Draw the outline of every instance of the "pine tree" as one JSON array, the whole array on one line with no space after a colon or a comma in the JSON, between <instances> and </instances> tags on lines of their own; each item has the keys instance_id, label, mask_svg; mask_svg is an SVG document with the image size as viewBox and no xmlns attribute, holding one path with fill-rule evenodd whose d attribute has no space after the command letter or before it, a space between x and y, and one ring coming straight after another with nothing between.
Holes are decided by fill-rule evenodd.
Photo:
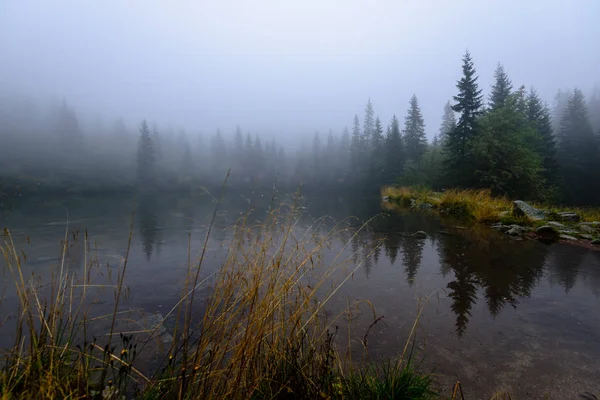
<instances>
[{"instance_id":1,"label":"pine tree","mask_svg":"<svg viewBox=\"0 0 600 400\"><path fill-rule=\"evenodd\" d=\"M405 160L404 148L399 126L399 122L396 116L394 115L388 128L385 143L385 168L386 182L391 183L395 182L400 178L404 168Z\"/></svg>"},{"instance_id":2,"label":"pine tree","mask_svg":"<svg viewBox=\"0 0 600 400\"><path fill-rule=\"evenodd\" d=\"M354 182L362 182L364 170L364 151L363 147L364 143L361 135L361 131L359 119L357 115L354 116L354 121L350 149L350 166Z\"/></svg>"},{"instance_id":3,"label":"pine tree","mask_svg":"<svg viewBox=\"0 0 600 400\"><path fill-rule=\"evenodd\" d=\"M62 143L62 147L68 151L73 155L80 154L83 143L83 138L75 112L67 105L66 100L63 99L59 112L58 121L56 127L56 132Z\"/></svg>"},{"instance_id":4,"label":"pine tree","mask_svg":"<svg viewBox=\"0 0 600 400\"><path fill-rule=\"evenodd\" d=\"M456 127L456 122L455 113L453 109L450 100L445 105L443 114L442 121L439 132L438 139L441 145L444 146L446 142L449 133L453 131Z\"/></svg>"},{"instance_id":5,"label":"pine tree","mask_svg":"<svg viewBox=\"0 0 600 400\"><path fill-rule=\"evenodd\" d=\"M384 163L385 149L384 143L385 139L383 135L383 128L379 116L375 120L375 124L372 136L371 143L372 152L371 157L371 173L373 184L376 186L380 186L384 183L383 180Z\"/></svg>"},{"instance_id":6,"label":"pine tree","mask_svg":"<svg viewBox=\"0 0 600 400\"><path fill-rule=\"evenodd\" d=\"M217 182L225 178L227 171L231 166L226 163L227 151L227 147L225 143L224 139L219 128L217 130L215 135L212 139L210 148L212 178Z\"/></svg>"},{"instance_id":7,"label":"pine tree","mask_svg":"<svg viewBox=\"0 0 600 400\"><path fill-rule=\"evenodd\" d=\"M241 160L243 159L244 151L244 141L242 133L242 131L239 125L237 125L236 128L236 132L234 138L234 153L237 160Z\"/></svg>"},{"instance_id":8,"label":"pine tree","mask_svg":"<svg viewBox=\"0 0 600 400\"><path fill-rule=\"evenodd\" d=\"M377 117L375 121L375 125L372 138L371 144L374 150L375 149L379 149L383 148L384 143L383 128L379 117Z\"/></svg>"},{"instance_id":9,"label":"pine tree","mask_svg":"<svg viewBox=\"0 0 600 400\"><path fill-rule=\"evenodd\" d=\"M472 164L471 149L472 141L477 135L477 120L481 114L482 100L481 90L478 88L476 72L474 66L470 53L467 51L463 59L463 76L457 83L457 87L459 91L458 95L454 96L455 103L452 107L453 111L460 113L458 123L455 129L448 133L446 144L446 164L448 176L448 180L455 185L466 187L473 185L476 179L473 174Z\"/></svg>"},{"instance_id":10,"label":"pine tree","mask_svg":"<svg viewBox=\"0 0 600 400\"><path fill-rule=\"evenodd\" d=\"M322 175L323 174L321 160L322 160L321 155L321 142L320 137L318 131L314 135L312 147L312 161L311 165L312 171L312 181L319 185Z\"/></svg>"},{"instance_id":11,"label":"pine tree","mask_svg":"<svg viewBox=\"0 0 600 400\"><path fill-rule=\"evenodd\" d=\"M425 184L433 188L439 188L443 187L443 181L442 179L444 155L442 151L442 146L438 137L438 135L434 135L432 142L427 146L427 150L423 157L422 167Z\"/></svg>"},{"instance_id":12,"label":"pine tree","mask_svg":"<svg viewBox=\"0 0 600 400\"><path fill-rule=\"evenodd\" d=\"M365 117L363 123L363 128L362 137L363 147L366 151L370 146L374 129L374 111L370 98L365 107Z\"/></svg>"},{"instance_id":13,"label":"pine tree","mask_svg":"<svg viewBox=\"0 0 600 400\"><path fill-rule=\"evenodd\" d=\"M600 199L600 190L595 186L590 186L590 182L598 182L600 166L599 160L598 143L589 120L586 102L583 94L579 89L575 89L570 97L560 123L560 129L558 133L558 158L564 181L563 189L566 201L570 203L587 204L596 204Z\"/></svg>"},{"instance_id":14,"label":"pine tree","mask_svg":"<svg viewBox=\"0 0 600 400\"><path fill-rule=\"evenodd\" d=\"M156 163L158 165L162 162L163 158L163 155L161 143L161 136L158 130L157 124L153 121L152 126L151 138L153 144Z\"/></svg>"},{"instance_id":15,"label":"pine tree","mask_svg":"<svg viewBox=\"0 0 600 400\"><path fill-rule=\"evenodd\" d=\"M590 101L588 102L589 108L589 114L590 122L595 133L600 137L600 85L595 85L593 89L592 88L592 93L590 97Z\"/></svg>"},{"instance_id":16,"label":"pine tree","mask_svg":"<svg viewBox=\"0 0 600 400\"><path fill-rule=\"evenodd\" d=\"M348 173L350 172L350 163L351 141L349 132L347 127L345 127L340 140L337 157L338 162L337 164L336 181L340 183L344 182Z\"/></svg>"},{"instance_id":17,"label":"pine tree","mask_svg":"<svg viewBox=\"0 0 600 400\"><path fill-rule=\"evenodd\" d=\"M153 140L148 126L146 120L142 121L140 129L140 136L138 141L137 158L137 172L138 186L144 189L153 188L155 181L155 152Z\"/></svg>"},{"instance_id":18,"label":"pine tree","mask_svg":"<svg viewBox=\"0 0 600 400\"><path fill-rule=\"evenodd\" d=\"M552 128L554 133L557 135L560 129L560 123L561 121L570 98L570 90L564 91L559 89L554 97L554 102L552 112L552 118L553 124Z\"/></svg>"},{"instance_id":19,"label":"pine tree","mask_svg":"<svg viewBox=\"0 0 600 400\"><path fill-rule=\"evenodd\" d=\"M503 66L499 63L495 71L494 76L496 81L492 87L490 97L489 105L491 110L504 106L508 97L512 92L512 84L505 71Z\"/></svg>"},{"instance_id":20,"label":"pine tree","mask_svg":"<svg viewBox=\"0 0 600 400\"><path fill-rule=\"evenodd\" d=\"M529 92L527 99L527 118L540 137L539 145L537 151L542 160L543 175L547 184L552 188L557 184L558 174L558 166L556 158L556 144L552 129L552 123L549 108L540 98L533 88ZM553 197L553 193L549 193L547 197Z\"/></svg>"},{"instance_id":21,"label":"pine tree","mask_svg":"<svg viewBox=\"0 0 600 400\"><path fill-rule=\"evenodd\" d=\"M405 118L405 125L403 137L404 139L404 148L406 153L407 161L411 162L417 169L421 163L422 158L427 146L427 141L424 126L424 121L420 109L416 95L413 94L410 100L410 105Z\"/></svg>"},{"instance_id":22,"label":"pine tree","mask_svg":"<svg viewBox=\"0 0 600 400\"><path fill-rule=\"evenodd\" d=\"M537 132L528 121L525 113L522 109L522 101L520 93L516 92L510 95L506 100L504 106L492 109L483 116L479 122L479 135L473 140L472 151L472 165L476 179L475 186L491 188L494 195L507 195L511 197L536 196L540 197L540 190L543 186L541 159L536 150L541 140Z\"/></svg>"},{"instance_id":23,"label":"pine tree","mask_svg":"<svg viewBox=\"0 0 600 400\"><path fill-rule=\"evenodd\" d=\"M362 145L362 141L360 125L358 115L355 115L354 118L352 134L350 147L352 167L354 168L358 168L362 160L362 150L361 152Z\"/></svg>"}]
</instances>

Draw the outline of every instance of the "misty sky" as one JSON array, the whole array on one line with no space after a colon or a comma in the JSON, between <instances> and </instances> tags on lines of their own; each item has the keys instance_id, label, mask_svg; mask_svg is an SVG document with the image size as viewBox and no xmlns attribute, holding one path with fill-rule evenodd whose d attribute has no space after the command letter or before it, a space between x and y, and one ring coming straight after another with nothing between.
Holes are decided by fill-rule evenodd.
<instances>
[{"instance_id":1,"label":"misty sky","mask_svg":"<svg viewBox=\"0 0 600 400\"><path fill-rule=\"evenodd\" d=\"M64 97L77 111L103 115L107 122L119 115L134 123L144 118L187 128L188 133L203 132L212 134L218 126L229 132L238 122L244 129L264 135L326 132L331 126L337 133L345 126L351 127L354 112L361 116L367 99L371 97L376 111L386 126L393 112L403 119L412 93L419 96L429 138L437 132L444 103L456 92L455 84L461 73L461 58L466 48L472 52L483 89L488 93L496 63L502 62L514 84L534 85L545 99L551 100L556 89L579 86L586 92L600 80L600 0L473 0L287 1L233 0L159 1L143 0L61 1L0 0L0 87L2 91L25 93L44 99Z\"/></svg>"}]
</instances>

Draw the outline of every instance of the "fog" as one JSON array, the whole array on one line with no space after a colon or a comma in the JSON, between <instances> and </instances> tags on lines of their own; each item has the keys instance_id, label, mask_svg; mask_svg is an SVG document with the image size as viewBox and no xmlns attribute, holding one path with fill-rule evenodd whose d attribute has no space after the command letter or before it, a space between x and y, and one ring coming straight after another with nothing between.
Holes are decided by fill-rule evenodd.
<instances>
[{"instance_id":1,"label":"fog","mask_svg":"<svg viewBox=\"0 0 600 400\"><path fill-rule=\"evenodd\" d=\"M600 29L597 24L600 8L598 0L558 1L347 1L341 2L225 1L106 1L100 2L3 0L0 7L0 195L21 194L26 187L32 190L113 191L146 187L188 190L220 182L230 168L234 170L230 183L267 187L275 181L293 188L301 181L313 188L358 188L374 191L386 184L423 185L435 188L462 187L491 189L494 194L585 204L600 204L600 190L591 194L586 182L600 180L600 139Z\"/></svg>"},{"instance_id":2,"label":"fog","mask_svg":"<svg viewBox=\"0 0 600 400\"><path fill-rule=\"evenodd\" d=\"M480 78L480 87L487 91L492 83L495 65L501 62L516 85L535 86L543 99L550 101L558 88L580 87L585 91L600 79L600 30L597 23L600 7L597 0L555 1L389 1L214 1L57 1L3 0L0 5L0 81L2 92L26 94L44 99L65 100L79 113L111 120L120 115L135 125L144 118L197 132L232 131L237 124L266 136L335 131L351 125L354 114L361 113L368 98L372 100L377 115L387 122L393 114L403 115L413 92L419 96L429 138L438 130L444 104L455 94L455 81L461 76L460 59L467 47L473 55Z\"/></svg>"}]
</instances>

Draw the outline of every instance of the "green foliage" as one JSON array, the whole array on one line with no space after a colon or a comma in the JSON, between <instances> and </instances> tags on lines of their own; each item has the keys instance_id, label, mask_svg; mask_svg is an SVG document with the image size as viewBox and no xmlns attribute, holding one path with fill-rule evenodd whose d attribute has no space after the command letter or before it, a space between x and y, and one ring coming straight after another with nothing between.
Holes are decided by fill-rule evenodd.
<instances>
[{"instance_id":1,"label":"green foliage","mask_svg":"<svg viewBox=\"0 0 600 400\"><path fill-rule=\"evenodd\" d=\"M509 96L512 92L512 84L505 71L503 66L499 63L494 74L496 80L492 88L490 96L490 100L489 104L491 111L501 107L505 106Z\"/></svg>"},{"instance_id":2,"label":"green foliage","mask_svg":"<svg viewBox=\"0 0 600 400\"><path fill-rule=\"evenodd\" d=\"M421 161L427 147L427 141L425 133L425 126L416 95L413 95L410 100L410 105L405 118L405 126L403 134L407 160L412 162L416 167L420 166Z\"/></svg>"},{"instance_id":3,"label":"green foliage","mask_svg":"<svg viewBox=\"0 0 600 400\"><path fill-rule=\"evenodd\" d=\"M453 111L460 113L458 122L455 128L447 134L447 139L445 144L447 157L446 159L447 173L448 171L447 181L453 185L465 187L472 186L475 182L475 178L472 167L472 142L476 137L478 133L477 121L480 115L483 102L481 91L478 87L476 73L470 53L467 51L463 59L463 75L457 84L459 92L454 98L455 103L452 107Z\"/></svg>"},{"instance_id":4,"label":"green foliage","mask_svg":"<svg viewBox=\"0 0 600 400\"><path fill-rule=\"evenodd\" d=\"M579 202L583 204L590 204L597 203L600 199L600 191L596 186L591 186L589 182L597 182L600 177L600 163L598 143L589 120L585 99L582 92L576 88L570 97L562 117L558 134L558 156L564 181L563 192L567 202Z\"/></svg>"},{"instance_id":5,"label":"green foliage","mask_svg":"<svg viewBox=\"0 0 600 400\"><path fill-rule=\"evenodd\" d=\"M370 98L365 107L365 119L364 117L362 136L363 146L369 147L370 145L375 128L374 111Z\"/></svg>"},{"instance_id":6,"label":"green foliage","mask_svg":"<svg viewBox=\"0 0 600 400\"><path fill-rule=\"evenodd\" d=\"M146 121L144 120L141 125L140 130L140 137L138 142L137 157L137 172L138 186L142 188L150 188L154 187L155 181L155 166L156 162L154 141L153 140Z\"/></svg>"},{"instance_id":7,"label":"green foliage","mask_svg":"<svg viewBox=\"0 0 600 400\"><path fill-rule=\"evenodd\" d=\"M476 171L477 182L478 187L491 188L494 195L506 195L512 197L521 197L535 195L544 184L540 157L530 143L537 143L541 141L538 132L534 129L520 110L519 104L520 100L519 95L516 93L508 96L504 106L496 107L484 115L479 122L480 135L474 140L473 147L474 164Z\"/></svg>"},{"instance_id":8,"label":"green foliage","mask_svg":"<svg viewBox=\"0 0 600 400\"><path fill-rule=\"evenodd\" d=\"M404 167L405 161L405 152L399 126L399 122L396 116L394 115L387 130L387 133L385 143L385 174L388 182L392 182L400 177L401 177Z\"/></svg>"},{"instance_id":9,"label":"green foliage","mask_svg":"<svg viewBox=\"0 0 600 400\"><path fill-rule=\"evenodd\" d=\"M439 130L439 134L438 138L442 147L444 147L447 140L448 134L456 128L456 121L455 114L450 101L445 104L443 113L442 122Z\"/></svg>"},{"instance_id":10,"label":"green foliage","mask_svg":"<svg viewBox=\"0 0 600 400\"><path fill-rule=\"evenodd\" d=\"M527 98L527 119L532 126L537 132L540 138L536 151L541 158L543 171L542 172L546 182L546 189L555 194L559 171L556 156L556 145L552 129L552 125L550 111L548 107L540 98L534 89L531 89ZM556 195L549 194L546 198L555 198Z\"/></svg>"},{"instance_id":11,"label":"green foliage","mask_svg":"<svg viewBox=\"0 0 600 400\"><path fill-rule=\"evenodd\" d=\"M441 397L432 390L432 380L430 376L417 374L412 365L400 366L392 362L387 362L380 365L375 365L363 371L351 371L343 381L342 388L343 398L362 400L378 399L385 400L421 400L436 399Z\"/></svg>"}]
</instances>

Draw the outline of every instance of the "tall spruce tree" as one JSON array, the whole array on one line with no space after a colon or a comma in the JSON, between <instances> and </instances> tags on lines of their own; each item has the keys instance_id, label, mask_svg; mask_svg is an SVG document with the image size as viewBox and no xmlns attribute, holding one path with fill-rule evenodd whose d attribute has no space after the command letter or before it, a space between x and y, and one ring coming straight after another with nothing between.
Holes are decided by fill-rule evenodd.
<instances>
[{"instance_id":1,"label":"tall spruce tree","mask_svg":"<svg viewBox=\"0 0 600 400\"><path fill-rule=\"evenodd\" d=\"M345 127L340 140L337 157L338 161L338 166L336 174L336 179L337 183L341 183L345 181L347 176L350 171L350 164L351 144L351 140L349 132L347 127Z\"/></svg>"},{"instance_id":2,"label":"tall spruce tree","mask_svg":"<svg viewBox=\"0 0 600 400\"><path fill-rule=\"evenodd\" d=\"M454 110L452 109L452 105L450 101L445 104L443 113L442 122L439 130L438 139L442 147L444 146L447 140L448 135L456 128L456 119Z\"/></svg>"},{"instance_id":3,"label":"tall spruce tree","mask_svg":"<svg viewBox=\"0 0 600 400\"><path fill-rule=\"evenodd\" d=\"M541 100L536 91L532 88L527 97L527 118L540 137L539 144L537 151L542 160L543 175L548 186L551 191L547 196L551 198L556 196L553 192L558 181L559 172L556 157L556 147L555 138L552 129L552 124L549 107Z\"/></svg>"},{"instance_id":4,"label":"tall spruce tree","mask_svg":"<svg viewBox=\"0 0 600 400\"><path fill-rule=\"evenodd\" d=\"M311 169L312 181L316 184L320 184L322 180L323 173L322 166L322 156L321 141L320 136L318 130L313 137L312 152L312 156Z\"/></svg>"},{"instance_id":5,"label":"tall spruce tree","mask_svg":"<svg viewBox=\"0 0 600 400\"><path fill-rule=\"evenodd\" d=\"M552 127L553 131L557 136L560 129L560 124L564 114L566 108L569 101L571 90L563 90L559 89L555 95L553 105L552 112L552 116L553 125Z\"/></svg>"},{"instance_id":6,"label":"tall spruce tree","mask_svg":"<svg viewBox=\"0 0 600 400\"><path fill-rule=\"evenodd\" d=\"M374 117L374 111L370 98L365 107L365 115L363 123L362 140L362 145L364 149L368 151L369 147L370 147L375 126L374 125L375 122Z\"/></svg>"},{"instance_id":7,"label":"tall spruce tree","mask_svg":"<svg viewBox=\"0 0 600 400\"><path fill-rule=\"evenodd\" d=\"M395 182L401 177L405 162L405 158L403 142L397 117L394 115L388 128L385 143L385 168L386 182L391 183Z\"/></svg>"},{"instance_id":8,"label":"tall spruce tree","mask_svg":"<svg viewBox=\"0 0 600 400\"><path fill-rule=\"evenodd\" d=\"M512 84L505 71L503 66L499 62L494 73L495 83L492 85L490 97L489 106L491 110L504 106L508 97L512 92Z\"/></svg>"},{"instance_id":9,"label":"tall spruce tree","mask_svg":"<svg viewBox=\"0 0 600 400\"><path fill-rule=\"evenodd\" d=\"M153 187L155 183L155 151L151 133L146 120L142 121L140 129L140 136L138 141L137 158L137 173L138 187L141 189L149 189Z\"/></svg>"},{"instance_id":10,"label":"tall spruce tree","mask_svg":"<svg viewBox=\"0 0 600 400\"><path fill-rule=\"evenodd\" d=\"M384 149L385 149L384 143L385 139L383 135L383 128L378 116L375 120L375 124L372 136L371 145L372 150L371 157L371 171L372 181L375 186L379 186L383 184L384 159L385 155Z\"/></svg>"},{"instance_id":11,"label":"tall spruce tree","mask_svg":"<svg viewBox=\"0 0 600 400\"><path fill-rule=\"evenodd\" d=\"M363 139L361 135L360 121L359 120L358 115L355 115L353 125L352 135L350 149L350 158L352 174L355 181L361 180L364 166L364 162Z\"/></svg>"},{"instance_id":12,"label":"tall spruce tree","mask_svg":"<svg viewBox=\"0 0 600 400\"><path fill-rule=\"evenodd\" d=\"M593 88L588 105L590 122L595 133L600 137L600 85L596 84Z\"/></svg>"},{"instance_id":13,"label":"tall spruce tree","mask_svg":"<svg viewBox=\"0 0 600 400\"><path fill-rule=\"evenodd\" d=\"M600 199L600 189L591 182L598 182L600 169L598 143L589 120L586 102L583 94L579 89L575 89L570 97L562 117L558 134L558 158L564 181L563 190L566 202L581 204L597 204Z\"/></svg>"},{"instance_id":14,"label":"tall spruce tree","mask_svg":"<svg viewBox=\"0 0 600 400\"><path fill-rule=\"evenodd\" d=\"M471 148L473 139L477 137L477 121L481 113L483 99L477 83L478 79L470 53L467 51L464 56L462 69L463 75L456 85L459 92L454 98L455 103L451 108L460 114L456 128L449 132L445 143L446 149L446 166L449 182L454 185L466 187L475 184L476 179L473 173Z\"/></svg>"},{"instance_id":15,"label":"tall spruce tree","mask_svg":"<svg viewBox=\"0 0 600 400\"><path fill-rule=\"evenodd\" d=\"M67 105L66 100L63 99L59 112L58 119L55 129L58 137L60 138L61 146L69 152L71 156L77 156L81 155L83 144L83 137L75 111L73 110Z\"/></svg>"},{"instance_id":16,"label":"tall spruce tree","mask_svg":"<svg viewBox=\"0 0 600 400\"><path fill-rule=\"evenodd\" d=\"M420 109L417 96L413 94L410 100L410 105L405 118L405 125L403 135L405 153L408 161L418 168L420 164L427 147L427 141L424 127L424 121Z\"/></svg>"},{"instance_id":17,"label":"tall spruce tree","mask_svg":"<svg viewBox=\"0 0 600 400\"><path fill-rule=\"evenodd\" d=\"M521 109L522 100L519 93L512 93L505 101L504 106L491 109L479 121L479 134L473 141L473 164L476 181L475 186L490 188L494 195L506 195L512 197L541 197L540 189L545 185L541 176L542 169L540 157L536 151L539 141L539 135L529 122L525 114Z\"/></svg>"}]
</instances>

